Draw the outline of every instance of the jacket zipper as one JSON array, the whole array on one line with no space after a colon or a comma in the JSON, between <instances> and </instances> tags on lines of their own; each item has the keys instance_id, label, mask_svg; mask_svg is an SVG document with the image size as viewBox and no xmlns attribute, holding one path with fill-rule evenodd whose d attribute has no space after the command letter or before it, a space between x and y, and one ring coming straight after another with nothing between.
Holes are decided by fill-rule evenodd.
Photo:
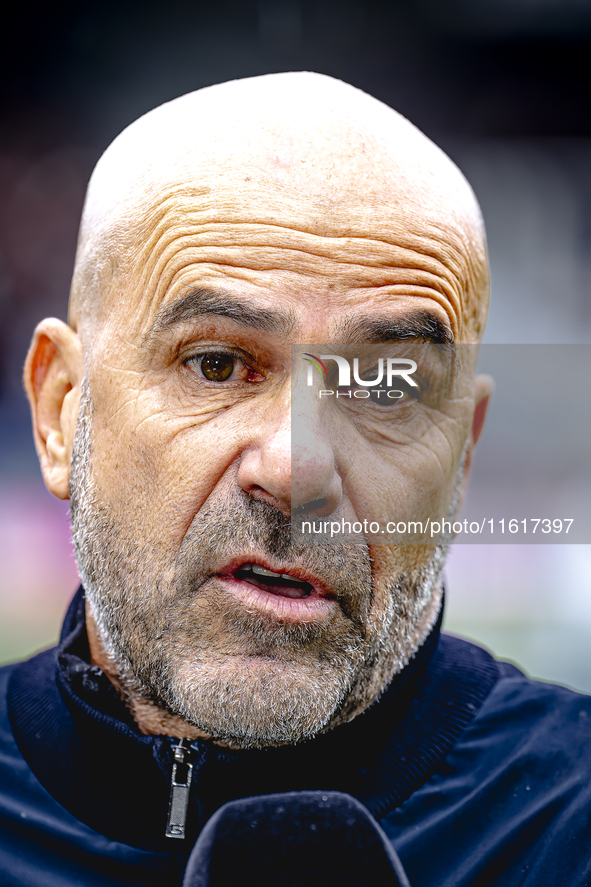
<instances>
[{"instance_id":1,"label":"jacket zipper","mask_svg":"<svg viewBox=\"0 0 591 887\"><path fill-rule=\"evenodd\" d=\"M192 749L184 744L186 739L180 739L178 745L174 746L174 761L172 769L169 806L167 824L165 835L170 838L184 839L185 835L190 789L193 773L193 764L191 760Z\"/></svg>"}]
</instances>

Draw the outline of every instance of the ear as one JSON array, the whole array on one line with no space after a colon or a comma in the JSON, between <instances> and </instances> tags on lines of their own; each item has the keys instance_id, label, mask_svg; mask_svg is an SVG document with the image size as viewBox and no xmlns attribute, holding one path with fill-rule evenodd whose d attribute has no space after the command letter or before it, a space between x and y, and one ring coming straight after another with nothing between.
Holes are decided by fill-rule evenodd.
<instances>
[{"instance_id":1,"label":"ear","mask_svg":"<svg viewBox=\"0 0 591 887\"><path fill-rule=\"evenodd\" d=\"M468 442L465 465L458 506L459 511L465 494L472 461L473 451L482 431L489 403L494 387L493 379L489 376L483 375L475 376L474 385L474 408L470 436Z\"/></svg>"},{"instance_id":2,"label":"ear","mask_svg":"<svg viewBox=\"0 0 591 887\"><path fill-rule=\"evenodd\" d=\"M76 333L63 322L54 318L47 318L38 325L34 333L25 364L24 383L31 409L34 438L45 483L49 491L59 499L69 498L69 468L80 400L80 392L83 375L83 355L80 341Z\"/></svg>"}]
</instances>

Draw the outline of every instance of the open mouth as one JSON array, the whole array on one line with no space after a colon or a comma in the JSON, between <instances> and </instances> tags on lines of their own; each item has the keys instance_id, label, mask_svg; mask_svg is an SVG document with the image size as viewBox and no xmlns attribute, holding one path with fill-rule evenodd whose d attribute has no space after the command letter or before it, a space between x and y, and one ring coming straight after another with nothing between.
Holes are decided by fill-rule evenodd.
<instances>
[{"instance_id":1,"label":"open mouth","mask_svg":"<svg viewBox=\"0 0 591 887\"><path fill-rule=\"evenodd\" d=\"M233 572L233 576L240 581L246 582L269 593L285 597L298 599L309 597L315 590L312 584L285 573L276 573L256 563L245 563Z\"/></svg>"}]
</instances>

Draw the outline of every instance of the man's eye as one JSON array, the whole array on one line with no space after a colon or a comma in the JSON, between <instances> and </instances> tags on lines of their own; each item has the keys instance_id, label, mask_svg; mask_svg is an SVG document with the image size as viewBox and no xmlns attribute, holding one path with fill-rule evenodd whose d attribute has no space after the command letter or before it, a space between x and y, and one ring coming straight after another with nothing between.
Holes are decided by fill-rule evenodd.
<instances>
[{"instance_id":1,"label":"man's eye","mask_svg":"<svg viewBox=\"0 0 591 887\"><path fill-rule=\"evenodd\" d=\"M222 382L227 380L233 374L236 359L233 355L222 353L213 353L202 356L199 361L201 372L206 379L213 382Z\"/></svg>"}]
</instances>

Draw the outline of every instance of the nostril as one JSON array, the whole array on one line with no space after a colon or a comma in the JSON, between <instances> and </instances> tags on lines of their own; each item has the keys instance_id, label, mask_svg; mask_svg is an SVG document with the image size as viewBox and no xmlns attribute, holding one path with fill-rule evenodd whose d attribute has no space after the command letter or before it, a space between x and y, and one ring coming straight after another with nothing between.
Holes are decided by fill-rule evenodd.
<instances>
[{"instance_id":1,"label":"nostril","mask_svg":"<svg viewBox=\"0 0 591 887\"><path fill-rule=\"evenodd\" d=\"M266 492L262 486L256 484L252 484L254 485L251 485L247 492L251 495L255 494L255 496L261 492L266 494Z\"/></svg>"},{"instance_id":2,"label":"nostril","mask_svg":"<svg viewBox=\"0 0 591 887\"><path fill-rule=\"evenodd\" d=\"M323 516L330 513L333 510L330 506L328 498L320 498L301 505L292 511L295 514L315 514L319 516Z\"/></svg>"}]
</instances>

